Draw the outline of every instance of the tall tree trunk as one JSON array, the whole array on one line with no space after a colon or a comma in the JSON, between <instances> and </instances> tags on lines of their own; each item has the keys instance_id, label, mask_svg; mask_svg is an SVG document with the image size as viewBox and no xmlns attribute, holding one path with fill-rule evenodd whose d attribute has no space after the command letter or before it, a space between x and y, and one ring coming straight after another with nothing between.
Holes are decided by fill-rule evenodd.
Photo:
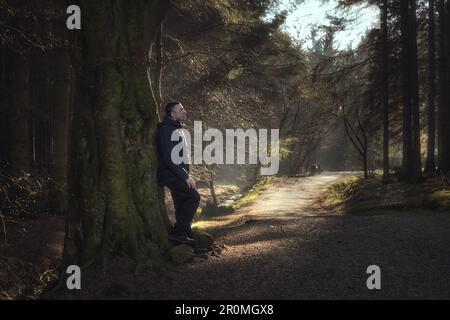
<instances>
[{"instance_id":1,"label":"tall tree trunk","mask_svg":"<svg viewBox=\"0 0 450 320\"><path fill-rule=\"evenodd\" d=\"M210 181L209 179L209 184L210 192L213 202L215 208L219 207L218 206L218 202L217 197L215 192L214 181L212 177Z\"/></svg>"},{"instance_id":2,"label":"tall tree trunk","mask_svg":"<svg viewBox=\"0 0 450 320\"><path fill-rule=\"evenodd\" d=\"M9 161L9 153L8 149L9 145L9 120L9 110L7 100L7 94L8 90L7 85L7 77L6 50L7 52L6 46L0 44L0 164L5 163Z\"/></svg>"},{"instance_id":3,"label":"tall tree trunk","mask_svg":"<svg viewBox=\"0 0 450 320\"><path fill-rule=\"evenodd\" d=\"M402 76L403 82L402 86L403 106L403 152L401 176L405 180L418 181L421 177L420 139L420 123L418 83L417 52L417 30L416 7L416 0L406 0L400 2L402 54Z\"/></svg>"},{"instance_id":4,"label":"tall tree trunk","mask_svg":"<svg viewBox=\"0 0 450 320\"><path fill-rule=\"evenodd\" d=\"M31 119L32 153L33 170L48 174L50 168L51 150L53 145L51 132L53 121L52 117L53 111L52 109L54 102L52 98L57 92L53 91L52 82L54 81L51 74L54 70L54 66L50 62L50 57L51 51L42 52L39 50L33 50L31 56L33 62L31 72L31 102Z\"/></svg>"},{"instance_id":5,"label":"tall tree trunk","mask_svg":"<svg viewBox=\"0 0 450 320\"><path fill-rule=\"evenodd\" d=\"M438 124L438 164L443 173L446 173L450 171L450 125L449 123L450 111L449 102L450 104L449 93L450 89L449 87L450 81L449 76L449 42L448 38L449 34L448 7L446 7L445 0L440 0L439 3L439 79Z\"/></svg>"},{"instance_id":6,"label":"tall tree trunk","mask_svg":"<svg viewBox=\"0 0 450 320\"><path fill-rule=\"evenodd\" d=\"M12 172L19 173L23 170L28 172L31 168L31 132L30 128L31 118L30 83L30 67L29 60L22 54L10 52L10 59L8 59L8 68L9 72L7 81L10 83L10 100L9 102L11 110L9 122L11 138L9 152L9 159L11 166Z\"/></svg>"},{"instance_id":7,"label":"tall tree trunk","mask_svg":"<svg viewBox=\"0 0 450 320\"><path fill-rule=\"evenodd\" d=\"M411 171L412 161L411 157L412 145L412 118L411 116L412 110L410 93L409 62L409 0L400 1L401 39L401 56L402 78L402 107L402 139L403 147L401 178L404 179L409 179L411 176Z\"/></svg>"},{"instance_id":8,"label":"tall tree trunk","mask_svg":"<svg viewBox=\"0 0 450 320\"><path fill-rule=\"evenodd\" d=\"M421 143L420 138L420 107L419 90L418 67L417 38L417 0L410 0L410 37L409 41L410 45L410 67L412 110L412 166L411 179L416 182L422 179Z\"/></svg>"},{"instance_id":9,"label":"tall tree trunk","mask_svg":"<svg viewBox=\"0 0 450 320\"><path fill-rule=\"evenodd\" d=\"M52 92L53 92L52 99L53 111L52 120L54 127L52 138L53 143L51 164L49 170L53 181L49 199L50 205L50 209L53 214L65 214L67 204L66 197L68 157L68 140L69 114L71 99L71 81L72 73L69 55L65 49L52 51L53 71L52 77L53 81Z\"/></svg>"},{"instance_id":10,"label":"tall tree trunk","mask_svg":"<svg viewBox=\"0 0 450 320\"><path fill-rule=\"evenodd\" d=\"M364 178L367 179L368 179L368 159L367 150L364 150L362 157L363 164L363 168Z\"/></svg>"},{"instance_id":11,"label":"tall tree trunk","mask_svg":"<svg viewBox=\"0 0 450 320\"><path fill-rule=\"evenodd\" d=\"M163 0L144 1L110 0L87 1L81 1L85 34L84 44L85 60L84 70L85 74L83 92L74 111L71 135L70 170L69 182L70 194L70 205L66 227L64 258L66 264L83 264L93 261L101 261L105 266L108 257L113 253L122 253L137 259L156 255L168 247L168 219L161 210L160 191L156 179L156 149L154 141L154 132L158 120L156 100L151 96L144 62L151 43L157 39L157 34L169 3Z\"/></svg>"},{"instance_id":12,"label":"tall tree trunk","mask_svg":"<svg viewBox=\"0 0 450 320\"><path fill-rule=\"evenodd\" d=\"M446 84L447 102L446 107L447 105L447 115L446 122L444 126L446 134L446 139L447 143L445 144L446 152L446 167L446 171L447 177L450 171L450 142L449 144L450 138L450 29L450 1L446 1L446 11L445 15L446 23L446 37L447 35L446 42L446 55L447 53L446 62L446 67L447 73L446 80L447 78Z\"/></svg>"},{"instance_id":13,"label":"tall tree trunk","mask_svg":"<svg viewBox=\"0 0 450 320\"><path fill-rule=\"evenodd\" d=\"M428 174L433 174L435 171L435 100L435 31L435 4L434 0L429 0L428 17L428 94L428 102L427 111L428 129L427 134L428 138L427 149L427 156L425 170Z\"/></svg>"},{"instance_id":14,"label":"tall tree trunk","mask_svg":"<svg viewBox=\"0 0 450 320\"><path fill-rule=\"evenodd\" d=\"M382 74L381 79L382 91L383 113L383 178L385 179L389 177L389 97L388 54L388 0L383 0L382 17L382 22L381 26L382 32Z\"/></svg>"}]
</instances>

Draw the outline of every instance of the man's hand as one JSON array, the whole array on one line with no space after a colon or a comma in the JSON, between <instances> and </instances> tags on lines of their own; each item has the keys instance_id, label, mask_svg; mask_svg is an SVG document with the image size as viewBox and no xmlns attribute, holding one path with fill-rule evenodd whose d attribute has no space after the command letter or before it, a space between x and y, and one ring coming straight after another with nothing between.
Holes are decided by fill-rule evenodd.
<instances>
[{"instance_id":1,"label":"man's hand","mask_svg":"<svg viewBox=\"0 0 450 320\"><path fill-rule=\"evenodd\" d=\"M189 188L193 188L196 189L195 183L193 179L189 177L186 181L187 185L188 183Z\"/></svg>"}]
</instances>

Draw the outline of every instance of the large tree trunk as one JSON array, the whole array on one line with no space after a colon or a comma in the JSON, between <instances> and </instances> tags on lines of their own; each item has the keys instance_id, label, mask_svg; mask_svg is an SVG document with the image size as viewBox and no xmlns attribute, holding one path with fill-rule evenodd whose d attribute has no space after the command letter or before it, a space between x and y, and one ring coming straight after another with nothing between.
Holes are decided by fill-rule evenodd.
<instances>
[{"instance_id":1,"label":"large tree trunk","mask_svg":"<svg viewBox=\"0 0 450 320\"><path fill-rule=\"evenodd\" d=\"M448 8L449 4L446 5L444 0L440 0L439 3L439 79L438 124L438 164L443 173L446 173L450 171L450 108L449 90L450 92L449 55L450 52L449 47L449 15Z\"/></svg>"},{"instance_id":2,"label":"large tree trunk","mask_svg":"<svg viewBox=\"0 0 450 320\"><path fill-rule=\"evenodd\" d=\"M80 1L83 17L85 61L83 87L74 111L71 138L69 187L70 191L70 206L66 228L64 259L66 264L83 264L93 261L105 262L111 253L122 253L137 259L156 254L167 248L169 223L160 203L161 191L156 182L156 150L154 142L155 127L158 120L158 106L149 89L145 65L145 58L151 43L157 39L157 33L163 20L168 4L165 0L144 1L110 0Z\"/></svg>"},{"instance_id":3,"label":"large tree trunk","mask_svg":"<svg viewBox=\"0 0 450 320\"><path fill-rule=\"evenodd\" d=\"M410 69L411 87L412 109L412 152L412 165L411 180L416 182L422 180L421 142L420 141L420 107L419 90L418 67L417 37L417 19L416 15L417 7L417 0L410 0L410 40L409 38L410 46Z\"/></svg>"},{"instance_id":4,"label":"large tree trunk","mask_svg":"<svg viewBox=\"0 0 450 320\"><path fill-rule=\"evenodd\" d=\"M446 100L447 112L446 111L447 117L444 126L446 134L445 137L446 141L445 146L445 151L446 155L445 157L446 161L445 170L446 174L448 175L450 171L450 142L449 144L450 138L450 29L449 31L450 25L450 1L446 1L446 11L445 15L446 23L446 51L447 55L446 60L446 67L447 73L446 80L447 78L446 85L446 90L447 96Z\"/></svg>"},{"instance_id":5,"label":"large tree trunk","mask_svg":"<svg viewBox=\"0 0 450 320\"><path fill-rule=\"evenodd\" d=\"M403 147L402 170L401 177L406 180L417 181L421 179L420 137L420 124L418 82L417 53L417 30L416 7L416 0L400 1L401 27L402 49L402 76L403 82L402 86L403 104Z\"/></svg>"},{"instance_id":6,"label":"large tree trunk","mask_svg":"<svg viewBox=\"0 0 450 320\"><path fill-rule=\"evenodd\" d=\"M428 93L428 104L427 108L428 122L428 131L427 156L425 170L428 174L433 174L435 171L435 104L435 4L434 0L429 0L428 17Z\"/></svg>"},{"instance_id":7,"label":"large tree trunk","mask_svg":"<svg viewBox=\"0 0 450 320\"><path fill-rule=\"evenodd\" d=\"M409 179L411 174L411 166L412 136L411 138L412 130L412 118L411 116L412 110L410 93L409 62L409 6L408 1L400 1L401 39L401 56L402 78L402 134L402 150L403 148L402 160L401 179Z\"/></svg>"},{"instance_id":8,"label":"large tree trunk","mask_svg":"<svg viewBox=\"0 0 450 320\"><path fill-rule=\"evenodd\" d=\"M383 0L382 17L382 22L381 26L382 32L382 73L381 78L382 92L383 114L383 178L385 179L389 177L389 97L388 54L388 22L387 24L388 16L388 0Z\"/></svg>"}]
</instances>

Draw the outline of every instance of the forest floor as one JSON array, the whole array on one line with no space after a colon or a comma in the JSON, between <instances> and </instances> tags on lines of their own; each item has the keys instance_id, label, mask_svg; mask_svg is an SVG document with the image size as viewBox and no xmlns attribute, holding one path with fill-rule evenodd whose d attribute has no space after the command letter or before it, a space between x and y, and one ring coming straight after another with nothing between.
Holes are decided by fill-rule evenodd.
<instances>
[{"instance_id":1,"label":"forest floor","mask_svg":"<svg viewBox=\"0 0 450 320\"><path fill-rule=\"evenodd\" d=\"M57 267L61 261L64 239L65 217L61 216L43 215L42 216L31 218L3 217L0 223L1 227L0 238L0 300L5 299L34 299L38 297L49 282L57 278Z\"/></svg>"},{"instance_id":2,"label":"forest floor","mask_svg":"<svg viewBox=\"0 0 450 320\"><path fill-rule=\"evenodd\" d=\"M10 215L4 214L0 210L0 300L19 299L35 299L40 297L47 285L58 277L58 267L61 261L64 243L65 217L52 215L45 213L18 215ZM222 205L240 196L239 187L232 185L218 185L215 189L218 200ZM202 196L201 207L204 207L206 201L211 199L209 188L202 188L198 190ZM169 218L173 221L175 220L173 206L169 193L166 195ZM134 264L125 259L123 265L132 268ZM199 210L196 220L201 219L201 210ZM120 269L115 271L120 273Z\"/></svg>"},{"instance_id":3,"label":"forest floor","mask_svg":"<svg viewBox=\"0 0 450 320\"><path fill-rule=\"evenodd\" d=\"M207 259L195 258L191 262L180 265L170 264L166 269L131 275L124 272L120 278L115 270L113 280L105 281L84 280L85 286L78 292L65 292L58 298L174 299L367 299L450 298L450 212L418 209L399 211L383 209L353 214L340 210L333 211L323 205L321 200L332 185L349 177L353 173L325 173L317 176L302 178L277 178L266 188L261 188L257 197L237 210L234 214L197 223L197 227L205 228L214 235L216 244L223 249L219 254L215 253ZM381 267L381 290L368 290L366 284L369 275L365 272L370 264ZM128 267L123 263L120 268L125 271Z\"/></svg>"},{"instance_id":4,"label":"forest floor","mask_svg":"<svg viewBox=\"0 0 450 320\"><path fill-rule=\"evenodd\" d=\"M395 210L382 207L372 210L347 211L341 206L324 205L334 187L349 180L355 173L343 172L296 178L272 178L268 184L258 187L257 194L253 194L231 214L207 219L196 223L197 228L204 229L215 236L215 249L207 257L197 256L192 261L183 264L167 263L162 269L146 270L137 273L132 261L119 257L104 274L91 269L82 275L82 290L62 290L46 298L71 299L340 299L371 299L450 298L450 212L446 210L429 210L417 208ZM37 279L49 269L53 268L52 262L56 252L62 248L63 220L58 220L59 230L38 230L54 224L50 221L34 226L35 230L48 234L47 240L40 243L30 236L20 235L34 253L26 253L29 263L46 256L49 262L38 270L33 269ZM367 290L366 281L369 276L366 271L371 264L381 267L381 290ZM60 245L57 249L46 243L52 239ZM16 275L15 284L22 275L26 282L31 280L24 274ZM25 292L25 298L34 294ZM18 244L13 250L20 250Z\"/></svg>"}]
</instances>

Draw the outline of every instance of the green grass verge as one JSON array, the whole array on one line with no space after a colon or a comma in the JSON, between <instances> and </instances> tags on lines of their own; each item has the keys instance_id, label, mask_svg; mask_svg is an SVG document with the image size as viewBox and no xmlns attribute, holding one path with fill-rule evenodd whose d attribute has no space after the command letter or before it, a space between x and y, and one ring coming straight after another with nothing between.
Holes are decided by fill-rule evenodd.
<instances>
[{"instance_id":1,"label":"green grass verge","mask_svg":"<svg viewBox=\"0 0 450 320\"><path fill-rule=\"evenodd\" d=\"M260 192L264 190L268 187L273 184L274 178L272 177L262 177L251 189L233 204L233 208L236 209L240 208L249 204L254 200L256 199Z\"/></svg>"},{"instance_id":2,"label":"green grass verge","mask_svg":"<svg viewBox=\"0 0 450 320\"><path fill-rule=\"evenodd\" d=\"M404 182L392 181L388 183L383 183L381 173L375 173L371 178L365 179L361 177L353 176L332 185L326 191L325 196L321 199L321 203L326 209L338 211L353 212L363 212L377 210L406 210L418 208L446 210L450 210L450 190L444 189L442 184L439 179L428 179L422 183L418 184L413 184Z\"/></svg>"}]
</instances>

